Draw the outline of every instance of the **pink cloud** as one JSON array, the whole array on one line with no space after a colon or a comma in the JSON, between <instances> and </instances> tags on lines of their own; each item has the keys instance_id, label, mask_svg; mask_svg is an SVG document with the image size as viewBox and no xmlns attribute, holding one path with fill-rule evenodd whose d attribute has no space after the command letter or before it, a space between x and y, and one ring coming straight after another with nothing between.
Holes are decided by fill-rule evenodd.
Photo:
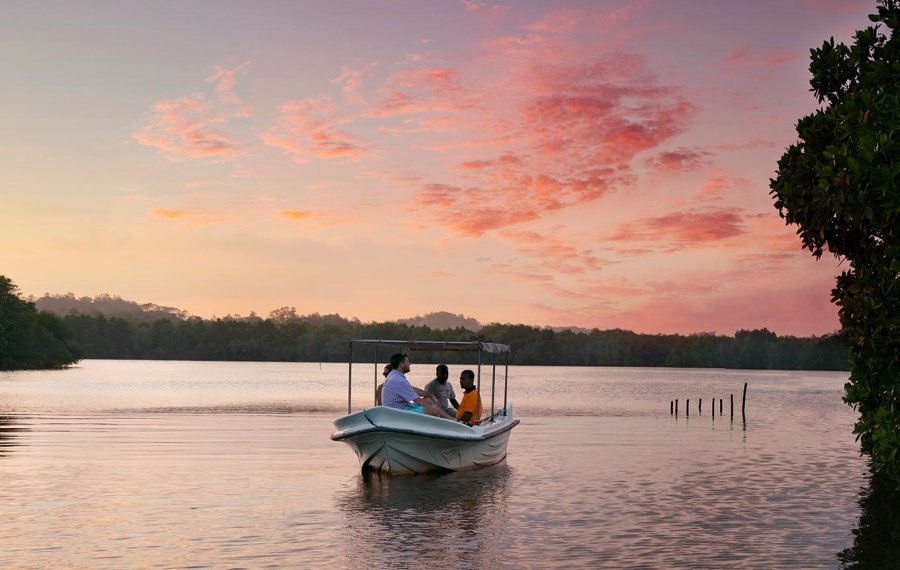
<instances>
[{"instance_id":1,"label":"pink cloud","mask_svg":"<svg viewBox=\"0 0 900 570\"><path fill-rule=\"evenodd\" d=\"M254 109L244 103L242 99L237 95L235 89L237 82L237 73L249 65L249 62L234 68L228 68L216 66L214 73L205 80L208 82L215 83L215 91L218 101L222 104L233 108L232 114L236 117L251 117L254 113Z\"/></svg>"},{"instance_id":2,"label":"pink cloud","mask_svg":"<svg viewBox=\"0 0 900 570\"><path fill-rule=\"evenodd\" d=\"M344 66L341 71L341 75L334 79L333 82L341 85L345 99L348 103L356 105L364 105L368 103L361 93L364 77L368 76L377 67L377 63L371 63L360 69L355 69Z\"/></svg>"},{"instance_id":3,"label":"pink cloud","mask_svg":"<svg viewBox=\"0 0 900 570\"><path fill-rule=\"evenodd\" d=\"M707 178L704 182L700 190L700 193L711 196L719 196L725 188L727 183L727 178L720 174L718 174Z\"/></svg>"},{"instance_id":4,"label":"pink cloud","mask_svg":"<svg viewBox=\"0 0 900 570\"><path fill-rule=\"evenodd\" d=\"M631 243L651 241L659 243L669 248L690 245L700 245L710 243L718 243L747 232L743 217L735 211L722 209L709 209L711 210L675 212L662 216L642 219L624 225L614 234L605 238L612 241L622 241Z\"/></svg>"},{"instance_id":5,"label":"pink cloud","mask_svg":"<svg viewBox=\"0 0 900 570\"><path fill-rule=\"evenodd\" d=\"M460 0L461 4L465 7L467 11L474 12L481 12L485 11L495 13L505 12L509 7L501 4L493 4L485 2L479 2L472 0Z\"/></svg>"},{"instance_id":6,"label":"pink cloud","mask_svg":"<svg viewBox=\"0 0 900 570\"><path fill-rule=\"evenodd\" d=\"M440 113L460 113L474 110L478 105L478 100L471 91L462 84L462 72L453 68L429 67L417 67L403 70L390 76L378 91L382 97L363 115L368 118L384 118L400 115L409 115L426 114L433 118Z\"/></svg>"},{"instance_id":7,"label":"pink cloud","mask_svg":"<svg viewBox=\"0 0 900 570\"><path fill-rule=\"evenodd\" d=\"M340 113L337 107L326 98L287 102L280 106L275 125L260 135L261 140L268 145L282 149L297 162L306 162L311 159L357 158L367 150L369 146L348 133L339 129L340 125L348 123L350 119Z\"/></svg>"},{"instance_id":8,"label":"pink cloud","mask_svg":"<svg viewBox=\"0 0 900 570\"><path fill-rule=\"evenodd\" d=\"M780 146L778 143L769 140L756 139L741 143L729 143L716 145L715 148L724 151L733 152L753 149L758 148L774 148Z\"/></svg>"},{"instance_id":9,"label":"pink cloud","mask_svg":"<svg viewBox=\"0 0 900 570\"><path fill-rule=\"evenodd\" d=\"M569 8L565 8L552 11L536 22L522 26L522 29L530 32L555 34L572 32L577 26L580 19L584 19L585 15L582 11Z\"/></svg>"},{"instance_id":10,"label":"pink cloud","mask_svg":"<svg viewBox=\"0 0 900 570\"><path fill-rule=\"evenodd\" d=\"M151 106L151 111L142 128L132 135L139 144L156 148L173 161L179 161L186 158L224 160L229 160L243 150L244 146L223 130L231 119L249 117L253 112L252 108L244 104L235 93L236 74L242 67L232 69L218 67L206 81L214 84L215 98L211 100L201 93L191 96L160 101Z\"/></svg>"},{"instance_id":11,"label":"pink cloud","mask_svg":"<svg viewBox=\"0 0 900 570\"><path fill-rule=\"evenodd\" d=\"M726 54L724 60L731 67L759 66L764 67L773 67L777 66L804 58L806 54L777 49L766 49L743 47Z\"/></svg>"},{"instance_id":12,"label":"pink cloud","mask_svg":"<svg viewBox=\"0 0 900 570\"><path fill-rule=\"evenodd\" d=\"M507 100L501 92L494 95L512 116L500 122L483 120L480 109L465 115L457 127L477 131L479 137L504 140L499 153L461 162L459 169L466 179L429 182L422 185L415 201L448 229L471 236L541 218L551 212L595 200L615 188L625 188L632 182L631 163L638 154L658 147L685 129L695 108L674 89L660 84L646 68L644 58L611 54L585 65L558 65L546 63L529 68L522 84L512 85L521 94L517 99ZM502 133L490 132L491 125L502 129Z\"/></svg>"},{"instance_id":13,"label":"pink cloud","mask_svg":"<svg viewBox=\"0 0 900 570\"><path fill-rule=\"evenodd\" d=\"M710 162L711 153L705 150L697 148L692 148L680 147L672 151L664 151L646 160L645 163L649 168L660 172L667 173L688 172L698 170L708 165Z\"/></svg>"}]
</instances>

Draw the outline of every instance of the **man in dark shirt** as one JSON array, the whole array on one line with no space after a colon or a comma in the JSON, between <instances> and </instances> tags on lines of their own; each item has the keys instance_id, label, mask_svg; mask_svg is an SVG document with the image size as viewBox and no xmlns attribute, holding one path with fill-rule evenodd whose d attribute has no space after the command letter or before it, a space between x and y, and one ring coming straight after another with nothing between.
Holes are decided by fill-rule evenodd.
<instances>
[{"instance_id":1,"label":"man in dark shirt","mask_svg":"<svg viewBox=\"0 0 900 570\"><path fill-rule=\"evenodd\" d=\"M429 382L424 388L425 391L434 395L437 399L439 404L447 414L455 417L459 404L455 397L455 394L452 385L448 382L449 374L448 367L444 364L439 364L436 368L436 378Z\"/></svg>"}]
</instances>

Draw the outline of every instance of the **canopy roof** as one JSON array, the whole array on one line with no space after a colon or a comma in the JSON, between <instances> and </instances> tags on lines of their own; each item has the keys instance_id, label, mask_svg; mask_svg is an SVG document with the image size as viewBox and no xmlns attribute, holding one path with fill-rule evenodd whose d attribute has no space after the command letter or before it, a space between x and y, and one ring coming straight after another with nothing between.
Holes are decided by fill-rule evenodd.
<instances>
[{"instance_id":1,"label":"canopy roof","mask_svg":"<svg viewBox=\"0 0 900 570\"><path fill-rule=\"evenodd\" d=\"M397 340L375 339L348 339L349 343L353 344L401 346L414 351L482 351L490 353L507 353L511 350L508 345L495 343L476 341L442 341L420 340Z\"/></svg>"}]
</instances>

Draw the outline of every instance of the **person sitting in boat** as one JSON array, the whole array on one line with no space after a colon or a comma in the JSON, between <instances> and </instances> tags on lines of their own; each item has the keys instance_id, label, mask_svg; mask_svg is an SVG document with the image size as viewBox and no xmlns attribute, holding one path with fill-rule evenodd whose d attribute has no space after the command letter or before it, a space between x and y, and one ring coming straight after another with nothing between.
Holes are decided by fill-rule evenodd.
<instances>
[{"instance_id":1,"label":"person sitting in boat","mask_svg":"<svg viewBox=\"0 0 900 570\"><path fill-rule=\"evenodd\" d=\"M443 411L433 395L411 385L404 375L411 370L408 355L398 352L391 357L391 371L388 375L382 391L382 405L392 408L430 415L441 418L454 420L453 416Z\"/></svg>"},{"instance_id":2,"label":"person sitting in boat","mask_svg":"<svg viewBox=\"0 0 900 570\"><path fill-rule=\"evenodd\" d=\"M382 405L382 391L384 386L384 382L376 387L375 405L378 406ZM384 366L382 375L386 379L392 369L389 363Z\"/></svg>"},{"instance_id":3,"label":"person sitting in boat","mask_svg":"<svg viewBox=\"0 0 900 570\"><path fill-rule=\"evenodd\" d=\"M478 391L475 386L475 373L471 370L467 369L462 371L460 378L460 386L465 392L462 400L457 410L456 419L469 425L474 425L480 420L482 412L482 405Z\"/></svg>"},{"instance_id":4,"label":"person sitting in boat","mask_svg":"<svg viewBox=\"0 0 900 570\"><path fill-rule=\"evenodd\" d=\"M448 414L455 417L459 404L455 398L455 394L452 385L448 382L449 374L448 367L444 364L439 364L436 368L436 378L425 385L424 390L435 396L442 409Z\"/></svg>"}]
</instances>

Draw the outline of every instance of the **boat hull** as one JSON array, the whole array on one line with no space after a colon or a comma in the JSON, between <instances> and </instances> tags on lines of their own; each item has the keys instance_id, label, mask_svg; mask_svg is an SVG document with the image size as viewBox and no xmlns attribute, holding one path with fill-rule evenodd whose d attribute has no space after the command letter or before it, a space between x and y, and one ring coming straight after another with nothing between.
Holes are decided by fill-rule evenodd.
<instances>
[{"instance_id":1,"label":"boat hull","mask_svg":"<svg viewBox=\"0 0 900 570\"><path fill-rule=\"evenodd\" d=\"M356 452L363 472L376 472L393 475L407 475L434 472L463 471L485 467L498 463L506 457L508 440L512 429L520 422L512 417L510 405L506 415L500 415L482 425L472 427L451 421L383 407L372 408L343 417L334 423L340 429L332 435L332 439L346 443Z\"/></svg>"}]
</instances>

